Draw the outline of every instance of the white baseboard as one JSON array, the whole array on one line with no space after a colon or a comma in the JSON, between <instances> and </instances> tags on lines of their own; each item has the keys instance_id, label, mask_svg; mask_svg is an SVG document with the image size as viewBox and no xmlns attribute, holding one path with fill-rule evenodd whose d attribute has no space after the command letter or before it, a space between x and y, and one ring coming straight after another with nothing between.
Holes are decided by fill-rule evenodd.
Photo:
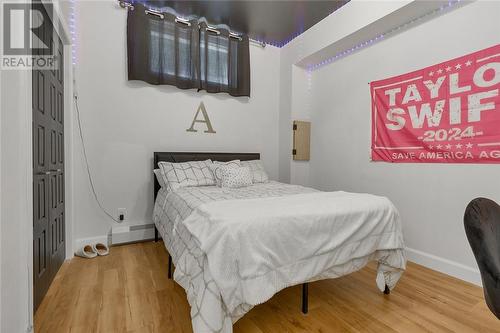
<instances>
[{"instance_id":1,"label":"white baseboard","mask_svg":"<svg viewBox=\"0 0 500 333\"><path fill-rule=\"evenodd\" d=\"M482 287L482 284L479 270L475 268L467 266L457 262L453 261L411 248L406 248L406 251L408 260L429 268L454 277L474 284Z\"/></svg>"},{"instance_id":2,"label":"white baseboard","mask_svg":"<svg viewBox=\"0 0 500 333\"><path fill-rule=\"evenodd\" d=\"M97 243L98 242L106 244L109 246L114 245L131 243L154 239L154 224L150 223L148 224L133 224L135 225L122 224L114 226L110 231L109 235L105 235L93 237L76 239L74 243L75 246L74 253L84 245Z\"/></svg>"},{"instance_id":3,"label":"white baseboard","mask_svg":"<svg viewBox=\"0 0 500 333\"><path fill-rule=\"evenodd\" d=\"M137 242L154 239L154 224L150 223L149 224L133 225L121 225L113 227L111 233L111 242L113 245L130 243Z\"/></svg>"}]
</instances>

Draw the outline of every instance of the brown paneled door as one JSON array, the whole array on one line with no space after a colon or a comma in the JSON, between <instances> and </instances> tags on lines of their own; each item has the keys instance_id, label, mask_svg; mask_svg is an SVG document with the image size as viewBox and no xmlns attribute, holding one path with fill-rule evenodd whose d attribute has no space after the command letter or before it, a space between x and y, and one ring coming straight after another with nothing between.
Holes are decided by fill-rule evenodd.
<instances>
[{"instance_id":1,"label":"brown paneled door","mask_svg":"<svg viewBox=\"0 0 500 333\"><path fill-rule=\"evenodd\" d=\"M50 70L32 70L33 150L33 252L34 296L34 308L37 309L65 258L65 212L64 147L64 82L63 45L52 25L40 32L40 38L47 45L53 45L53 52L58 55L58 69Z\"/></svg>"}]
</instances>

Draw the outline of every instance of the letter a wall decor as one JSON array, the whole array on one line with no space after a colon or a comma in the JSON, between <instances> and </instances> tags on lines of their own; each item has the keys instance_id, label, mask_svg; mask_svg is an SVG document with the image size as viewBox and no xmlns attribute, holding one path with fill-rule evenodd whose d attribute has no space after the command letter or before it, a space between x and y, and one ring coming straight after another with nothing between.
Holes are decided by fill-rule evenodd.
<instances>
[{"instance_id":1,"label":"letter a wall decor","mask_svg":"<svg viewBox=\"0 0 500 333\"><path fill-rule=\"evenodd\" d=\"M194 127L196 123L201 123L205 124L207 128L208 129L203 132L208 133L216 133L212 126L207 112L205 106L203 102L201 102L196 112L190 127L185 131L190 132L197 132L197 131ZM198 119L200 112L201 112L203 119Z\"/></svg>"},{"instance_id":2,"label":"letter a wall decor","mask_svg":"<svg viewBox=\"0 0 500 333\"><path fill-rule=\"evenodd\" d=\"M492 47L410 73L370 83L372 110L372 138L371 153L373 161L383 161L397 163L500 163L500 44Z\"/></svg>"}]
</instances>

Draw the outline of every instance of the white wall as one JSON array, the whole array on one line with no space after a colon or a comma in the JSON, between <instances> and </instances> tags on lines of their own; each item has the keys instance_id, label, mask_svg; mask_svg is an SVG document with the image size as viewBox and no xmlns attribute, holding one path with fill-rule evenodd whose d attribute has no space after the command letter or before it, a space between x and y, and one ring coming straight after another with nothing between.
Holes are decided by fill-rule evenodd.
<instances>
[{"instance_id":1,"label":"white wall","mask_svg":"<svg viewBox=\"0 0 500 333\"><path fill-rule=\"evenodd\" d=\"M468 202L475 197L484 196L500 201L500 165L401 164L373 163L369 161L371 127L370 118L370 94L368 82L408 72L463 55L500 43L500 2L479 1L457 9L358 52L346 58L313 72L311 101L312 139L310 170L310 185L327 190L341 190L373 193L388 196L401 211L405 240L408 247L417 251L409 251L410 258L435 268L474 282L479 282L476 264L465 235L463 225L463 213Z\"/></svg>"},{"instance_id":2,"label":"white wall","mask_svg":"<svg viewBox=\"0 0 500 333\"><path fill-rule=\"evenodd\" d=\"M28 268L30 262L29 249L31 241L27 228L28 223L27 216L30 207L27 196L27 186L28 182L26 175L29 165L27 146L30 142L28 136L31 130L30 119L25 119L28 115L27 106L23 98L28 91L27 76L28 72L10 71L2 71L0 78L0 183L0 218L1 222L0 241L0 319L0 332L24 332L28 326L29 318L29 285L31 281ZM0 31L1 37L4 31ZM3 15L1 8L0 15ZM0 24L0 29L4 28Z\"/></svg>"},{"instance_id":3,"label":"white wall","mask_svg":"<svg viewBox=\"0 0 500 333\"><path fill-rule=\"evenodd\" d=\"M32 265L32 234L30 229L32 218L31 181L32 177L31 160L31 99L26 99L26 95L30 92L31 83L28 71L3 71L1 78L1 90L0 94L1 110L1 183L1 213L2 227L0 236L1 274L1 315L2 319L0 332L25 332L29 324L31 316L31 301Z\"/></svg>"},{"instance_id":4,"label":"white wall","mask_svg":"<svg viewBox=\"0 0 500 333\"><path fill-rule=\"evenodd\" d=\"M2 193L1 188L2 190L1 172L2 168L1 157L0 158L0 330L2 326L2 270L1 266L2 250L2 236L1 238L2 232ZM1 151L2 153L1 142L1 131L2 133L1 126L2 123L1 118L1 114L0 116L0 156L2 156ZM0 71L0 97L1 99L2 89L2 71ZM0 103L0 109L2 108L1 101Z\"/></svg>"},{"instance_id":5,"label":"white wall","mask_svg":"<svg viewBox=\"0 0 500 333\"><path fill-rule=\"evenodd\" d=\"M308 185L309 163L293 161L291 153L292 149L292 120L309 120L310 109L308 104L303 101L309 93L309 86L304 84L308 79L304 66L307 62L322 59L329 53L345 49L346 46L354 46L356 40L362 40L369 34L376 30L393 25L429 5L422 1L358 1L354 0L348 3L312 27L281 49L280 60L280 97L279 112L280 117L279 130L279 175L280 181Z\"/></svg>"},{"instance_id":6,"label":"white wall","mask_svg":"<svg viewBox=\"0 0 500 333\"><path fill-rule=\"evenodd\" d=\"M127 81L126 55L126 11L118 7L115 1L95 2L77 2L78 59L76 74L80 108L89 158L95 181L97 191L105 207L116 216L118 208L127 208L127 224L151 223L153 203L152 157L154 151L209 151L232 152L259 152L272 179L278 177L278 125L279 49L269 46L264 49L250 45L252 77L251 98L235 98L225 94L209 94L192 90L182 90L169 86L152 86L145 83ZM77 239L105 236L114 222L99 211L91 193L83 163L80 141L76 127L74 127L74 144L75 166L74 170L75 200L75 234ZM203 100L216 134L196 133L187 132L198 106Z\"/></svg>"}]
</instances>

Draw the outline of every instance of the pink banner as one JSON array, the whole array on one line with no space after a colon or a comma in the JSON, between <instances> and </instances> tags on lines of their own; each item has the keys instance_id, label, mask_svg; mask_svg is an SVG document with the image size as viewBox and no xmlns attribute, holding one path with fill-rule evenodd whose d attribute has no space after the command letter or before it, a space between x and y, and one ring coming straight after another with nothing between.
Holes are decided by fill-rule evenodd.
<instances>
[{"instance_id":1,"label":"pink banner","mask_svg":"<svg viewBox=\"0 0 500 333\"><path fill-rule=\"evenodd\" d=\"M413 72L383 80L375 81L370 84L372 99L372 160L399 163L500 163L500 44L490 48Z\"/></svg>"}]
</instances>

